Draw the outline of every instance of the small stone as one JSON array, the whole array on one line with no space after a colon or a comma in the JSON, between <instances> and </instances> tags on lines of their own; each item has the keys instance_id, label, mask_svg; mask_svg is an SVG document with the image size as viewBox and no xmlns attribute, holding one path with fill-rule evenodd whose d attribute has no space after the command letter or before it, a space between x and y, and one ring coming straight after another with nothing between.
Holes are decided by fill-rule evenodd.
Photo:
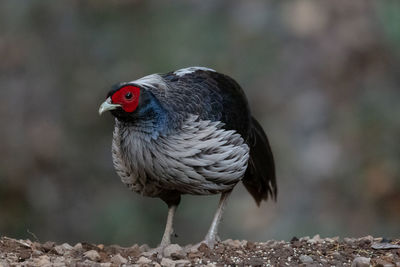
<instances>
[{"instance_id":1,"label":"small stone","mask_svg":"<svg viewBox=\"0 0 400 267\"><path fill-rule=\"evenodd\" d=\"M300 242L305 241L307 241L311 238L308 236L304 236L306 237L301 237L299 240Z\"/></svg>"},{"instance_id":2,"label":"small stone","mask_svg":"<svg viewBox=\"0 0 400 267\"><path fill-rule=\"evenodd\" d=\"M148 264L153 261L143 256L141 256L136 263L141 265L142 264Z\"/></svg>"},{"instance_id":3,"label":"small stone","mask_svg":"<svg viewBox=\"0 0 400 267\"><path fill-rule=\"evenodd\" d=\"M139 248L141 252L146 252L150 250L150 247L146 244L142 245L139 247Z\"/></svg>"},{"instance_id":4,"label":"small stone","mask_svg":"<svg viewBox=\"0 0 400 267\"><path fill-rule=\"evenodd\" d=\"M388 262L384 260L379 259L377 260L376 261L377 266L390 267L394 267L396 266L392 263Z\"/></svg>"},{"instance_id":5,"label":"small stone","mask_svg":"<svg viewBox=\"0 0 400 267\"><path fill-rule=\"evenodd\" d=\"M77 251L82 250L83 250L83 247L81 243L77 243L73 248L75 250L79 250Z\"/></svg>"},{"instance_id":6,"label":"small stone","mask_svg":"<svg viewBox=\"0 0 400 267\"><path fill-rule=\"evenodd\" d=\"M52 242L49 241L45 242L42 246L42 247L46 253L47 252L50 251L55 246L55 242Z\"/></svg>"},{"instance_id":7,"label":"small stone","mask_svg":"<svg viewBox=\"0 0 400 267\"><path fill-rule=\"evenodd\" d=\"M354 239L350 238L344 238L344 242L349 245L353 245L354 243Z\"/></svg>"},{"instance_id":8,"label":"small stone","mask_svg":"<svg viewBox=\"0 0 400 267\"><path fill-rule=\"evenodd\" d=\"M57 258L53 259L52 264L54 266L65 266L65 261L67 260L63 257L55 257Z\"/></svg>"},{"instance_id":9,"label":"small stone","mask_svg":"<svg viewBox=\"0 0 400 267\"><path fill-rule=\"evenodd\" d=\"M97 262L100 261L101 258L99 254L96 250L90 250L88 251L83 254L84 256L85 257L90 260L93 261Z\"/></svg>"},{"instance_id":10,"label":"small stone","mask_svg":"<svg viewBox=\"0 0 400 267\"><path fill-rule=\"evenodd\" d=\"M166 267L175 267L176 263L176 262L168 258L163 258L161 261L161 266Z\"/></svg>"},{"instance_id":11,"label":"small stone","mask_svg":"<svg viewBox=\"0 0 400 267\"><path fill-rule=\"evenodd\" d=\"M323 240L321 239L319 234L315 235L312 239L307 240L307 243L311 244L315 244L320 242Z\"/></svg>"},{"instance_id":12,"label":"small stone","mask_svg":"<svg viewBox=\"0 0 400 267\"><path fill-rule=\"evenodd\" d=\"M103 267L111 267L112 264L109 262L105 263L100 263L100 266Z\"/></svg>"},{"instance_id":13,"label":"small stone","mask_svg":"<svg viewBox=\"0 0 400 267\"><path fill-rule=\"evenodd\" d=\"M84 260L86 261L76 263L76 267L97 267L101 264L92 261L88 259ZM64 263L63 267L66 265Z\"/></svg>"},{"instance_id":14,"label":"small stone","mask_svg":"<svg viewBox=\"0 0 400 267\"><path fill-rule=\"evenodd\" d=\"M125 264L129 261L123 257L118 253L119 254L117 254L111 258L111 263L118 265ZM143 257L142 256L139 260L142 258L145 258ZM148 263L150 262L146 262L144 263ZM148 258L147 260L149 260ZM151 260L150 261L151 263Z\"/></svg>"},{"instance_id":15,"label":"small stone","mask_svg":"<svg viewBox=\"0 0 400 267\"><path fill-rule=\"evenodd\" d=\"M340 252L336 251L331 254L333 258L339 259L341 256Z\"/></svg>"},{"instance_id":16,"label":"small stone","mask_svg":"<svg viewBox=\"0 0 400 267\"><path fill-rule=\"evenodd\" d=\"M367 235L369 236L361 237L360 240L363 240L370 241L370 243L372 243L374 239L371 235Z\"/></svg>"},{"instance_id":17,"label":"small stone","mask_svg":"<svg viewBox=\"0 0 400 267\"><path fill-rule=\"evenodd\" d=\"M227 239L223 241L222 242L222 243L228 245L234 241L231 239Z\"/></svg>"},{"instance_id":18,"label":"small stone","mask_svg":"<svg viewBox=\"0 0 400 267\"><path fill-rule=\"evenodd\" d=\"M187 255L189 259L193 259L200 258L203 256L203 253L199 252L201 251L198 251L194 252L189 252Z\"/></svg>"},{"instance_id":19,"label":"small stone","mask_svg":"<svg viewBox=\"0 0 400 267\"><path fill-rule=\"evenodd\" d=\"M154 250L149 251L143 252L139 255L142 255L144 257L151 257L155 254L158 254L158 252Z\"/></svg>"},{"instance_id":20,"label":"small stone","mask_svg":"<svg viewBox=\"0 0 400 267\"><path fill-rule=\"evenodd\" d=\"M138 245L136 244L131 247L127 248L125 252L126 254L132 257L137 257L142 253Z\"/></svg>"},{"instance_id":21,"label":"small stone","mask_svg":"<svg viewBox=\"0 0 400 267\"><path fill-rule=\"evenodd\" d=\"M356 257L353 261L351 265L351 267L369 267L370 265L370 258L362 257Z\"/></svg>"},{"instance_id":22,"label":"small stone","mask_svg":"<svg viewBox=\"0 0 400 267\"><path fill-rule=\"evenodd\" d=\"M44 255L34 260L35 266L44 267L51 266L50 258L46 255Z\"/></svg>"},{"instance_id":23,"label":"small stone","mask_svg":"<svg viewBox=\"0 0 400 267\"><path fill-rule=\"evenodd\" d=\"M166 257L171 257L172 254L182 254L183 250L182 247L177 244L171 244L166 247L165 247L163 251L163 255Z\"/></svg>"},{"instance_id":24,"label":"small stone","mask_svg":"<svg viewBox=\"0 0 400 267\"><path fill-rule=\"evenodd\" d=\"M32 256L34 257L38 257L44 254L43 253L43 252L39 250L35 250L32 252Z\"/></svg>"},{"instance_id":25,"label":"small stone","mask_svg":"<svg viewBox=\"0 0 400 267\"><path fill-rule=\"evenodd\" d=\"M104 245L102 244L98 244L97 247L101 250L105 249L104 248Z\"/></svg>"},{"instance_id":26,"label":"small stone","mask_svg":"<svg viewBox=\"0 0 400 267\"><path fill-rule=\"evenodd\" d=\"M55 246L54 249L55 250L57 254L62 255L63 255L68 251L72 250L73 248L73 247L66 243L63 244L58 246Z\"/></svg>"},{"instance_id":27,"label":"small stone","mask_svg":"<svg viewBox=\"0 0 400 267\"><path fill-rule=\"evenodd\" d=\"M31 253L28 251L24 250L22 251L17 255L19 256L19 260L25 261L25 260L30 258L31 257Z\"/></svg>"},{"instance_id":28,"label":"small stone","mask_svg":"<svg viewBox=\"0 0 400 267\"><path fill-rule=\"evenodd\" d=\"M233 240L233 241L230 245L234 247L235 248L240 248L242 244L242 242L238 240Z\"/></svg>"},{"instance_id":29,"label":"small stone","mask_svg":"<svg viewBox=\"0 0 400 267\"><path fill-rule=\"evenodd\" d=\"M243 240L240 242L242 247L246 247L248 242L247 240Z\"/></svg>"},{"instance_id":30,"label":"small stone","mask_svg":"<svg viewBox=\"0 0 400 267\"><path fill-rule=\"evenodd\" d=\"M388 243L375 243L370 246L374 249L378 250L381 249L396 249L400 248L400 245Z\"/></svg>"},{"instance_id":31,"label":"small stone","mask_svg":"<svg viewBox=\"0 0 400 267\"><path fill-rule=\"evenodd\" d=\"M183 259L175 261L177 267L178 266L189 266L191 262L188 260Z\"/></svg>"},{"instance_id":32,"label":"small stone","mask_svg":"<svg viewBox=\"0 0 400 267\"><path fill-rule=\"evenodd\" d=\"M300 259L301 263L306 263L304 264L311 263L313 262L313 260L310 256L306 255L302 255L299 257L299 261Z\"/></svg>"}]
</instances>

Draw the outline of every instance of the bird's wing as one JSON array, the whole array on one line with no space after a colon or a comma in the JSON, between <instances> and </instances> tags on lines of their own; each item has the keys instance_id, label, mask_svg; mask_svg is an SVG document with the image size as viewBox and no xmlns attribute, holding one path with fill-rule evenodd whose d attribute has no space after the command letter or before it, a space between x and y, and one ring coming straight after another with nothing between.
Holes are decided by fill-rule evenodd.
<instances>
[{"instance_id":1,"label":"bird's wing","mask_svg":"<svg viewBox=\"0 0 400 267\"><path fill-rule=\"evenodd\" d=\"M221 122L224 124L223 128L227 130L234 130L240 134L246 141L249 134L251 117L246 97L240 86L230 77L207 68L197 67L193 67L164 74L155 74L147 76L132 82L145 87L152 92L177 123L181 123L191 115L196 115L201 120L208 120L214 122Z\"/></svg>"}]
</instances>

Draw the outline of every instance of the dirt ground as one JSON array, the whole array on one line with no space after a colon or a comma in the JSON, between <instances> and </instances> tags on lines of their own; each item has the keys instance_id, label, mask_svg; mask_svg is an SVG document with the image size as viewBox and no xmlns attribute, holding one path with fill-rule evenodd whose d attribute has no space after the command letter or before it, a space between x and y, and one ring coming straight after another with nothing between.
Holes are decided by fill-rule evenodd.
<instances>
[{"instance_id":1,"label":"dirt ground","mask_svg":"<svg viewBox=\"0 0 400 267\"><path fill-rule=\"evenodd\" d=\"M83 243L72 245L66 244L56 244L52 242L40 243L27 240L18 240L6 237L0 237L0 267L13 266L355 266L369 266L400 267L400 239L394 240L388 240L369 236L361 238L321 238L317 235L312 238L304 237L299 239L295 237L290 242L280 241L256 242L232 240L226 240L217 244L213 251L203 244L196 248L192 246L181 247L175 243L164 249L162 257L152 252L147 245L135 245L125 248L115 245L108 246Z\"/></svg>"}]
</instances>

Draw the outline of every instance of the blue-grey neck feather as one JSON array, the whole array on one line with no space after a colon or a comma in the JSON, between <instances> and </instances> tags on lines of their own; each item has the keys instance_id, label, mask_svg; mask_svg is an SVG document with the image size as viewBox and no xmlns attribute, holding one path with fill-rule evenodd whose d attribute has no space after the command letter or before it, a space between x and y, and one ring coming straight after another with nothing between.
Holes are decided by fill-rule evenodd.
<instances>
[{"instance_id":1,"label":"blue-grey neck feather","mask_svg":"<svg viewBox=\"0 0 400 267\"><path fill-rule=\"evenodd\" d=\"M139 104L137 109L126 117L119 118L117 117L122 124L123 125L130 128L134 131L141 132L147 134L149 138L156 139L160 135L166 134L169 128L170 121L167 110L164 109L160 103L150 91L143 90L139 98Z\"/></svg>"}]
</instances>

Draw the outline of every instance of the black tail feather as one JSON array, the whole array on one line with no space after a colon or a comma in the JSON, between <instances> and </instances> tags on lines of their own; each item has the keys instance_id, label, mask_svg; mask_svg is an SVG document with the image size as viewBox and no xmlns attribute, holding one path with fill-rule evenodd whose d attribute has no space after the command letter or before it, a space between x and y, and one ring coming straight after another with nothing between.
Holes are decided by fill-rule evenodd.
<instances>
[{"instance_id":1,"label":"black tail feather","mask_svg":"<svg viewBox=\"0 0 400 267\"><path fill-rule=\"evenodd\" d=\"M260 124L252 117L252 128L248 144L250 148L250 155L248 167L242 181L247 190L253 196L258 206L262 200L266 200L270 197L275 200L277 196L277 188L273 155L266 135Z\"/></svg>"}]
</instances>

